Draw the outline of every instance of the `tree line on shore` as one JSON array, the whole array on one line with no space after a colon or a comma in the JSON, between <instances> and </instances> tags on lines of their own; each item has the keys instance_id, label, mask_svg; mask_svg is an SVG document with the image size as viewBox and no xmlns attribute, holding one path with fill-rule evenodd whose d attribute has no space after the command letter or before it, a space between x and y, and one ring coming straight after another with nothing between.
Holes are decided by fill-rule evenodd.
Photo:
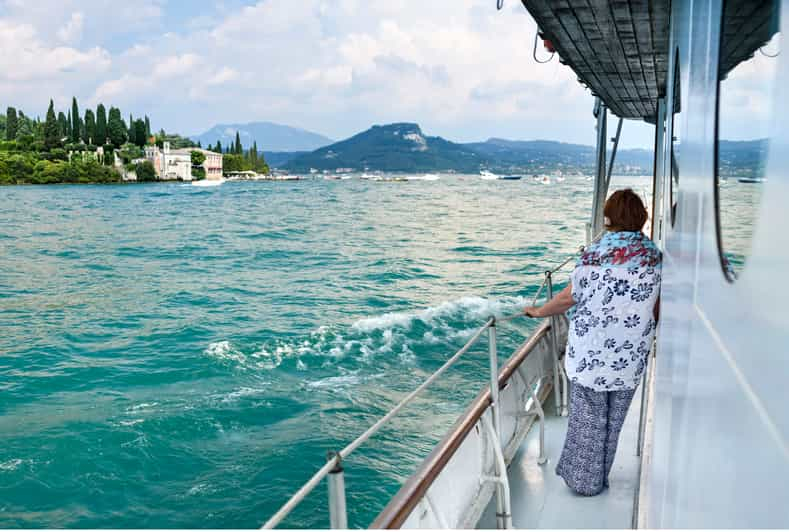
<instances>
[{"instance_id":1,"label":"tree line on shore","mask_svg":"<svg viewBox=\"0 0 789 532\"><path fill-rule=\"evenodd\" d=\"M135 170L140 181L156 180L155 172L150 162L138 162L144 156L143 147L154 144L161 148L168 141L173 149L194 147L199 148L200 144L179 135L166 133L163 129L153 134L149 116L135 119L130 113L128 122L124 121L119 108L110 105L109 110L100 102L95 109L86 109L82 115L76 98L72 98L71 108L66 111L55 111L54 101L50 100L44 121L28 116L21 110L9 106L4 115L0 113L0 184L103 183L121 181L121 175L115 167L115 153L127 170ZM220 144L209 149L223 154L223 167L226 172L245 170L268 173L269 169L261 153L257 151L256 143L248 150L243 149L237 134L236 142L225 151ZM196 164L195 159L201 159L196 150L192 156L195 178L203 177L202 160Z\"/></svg>"}]
</instances>

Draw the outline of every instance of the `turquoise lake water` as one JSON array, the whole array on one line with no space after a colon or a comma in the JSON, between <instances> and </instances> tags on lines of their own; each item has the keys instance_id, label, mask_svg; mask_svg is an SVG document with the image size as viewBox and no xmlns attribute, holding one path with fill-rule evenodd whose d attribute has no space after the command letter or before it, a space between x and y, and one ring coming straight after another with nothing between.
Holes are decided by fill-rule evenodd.
<instances>
[{"instance_id":1,"label":"turquoise lake water","mask_svg":"<svg viewBox=\"0 0 789 532\"><path fill-rule=\"evenodd\" d=\"M247 528L260 526L324 462L327 451L343 447L452 355L490 314L510 314L528 303L546 268L559 263L582 242L591 203L592 182L577 176L547 186L533 180L485 182L473 176L443 176L440 180L385 183L364 181L232 182L208 189L181 184L19 187L0 189L0 527ZM487 352L482 342L434 387L345 463L350 526L367 526L487 381ZM289 527L327 527L326 488L324 483L284 522ZM526 338L535 325L524 320L499 329L502 359ZM651 186L651 178L620 178L612 186L632 185L640 194Z\"/></svg>"}]
</instances>

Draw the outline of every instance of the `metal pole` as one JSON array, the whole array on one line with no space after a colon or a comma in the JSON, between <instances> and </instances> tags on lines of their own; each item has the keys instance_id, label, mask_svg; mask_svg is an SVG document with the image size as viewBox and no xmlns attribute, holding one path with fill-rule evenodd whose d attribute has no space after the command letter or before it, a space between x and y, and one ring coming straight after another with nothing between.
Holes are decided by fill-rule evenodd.
<instances>
[{"instance_id":1,"label":"metal pole","mask_svg":"<svg viewBox=\"0 0 789 532\"><path fill-rule=\"evenodd\" d=\"M492 442L493 446L501 445L501 421L499 403L499 394L498 371L496 320L495 316L491 316L489 319L490 324L489 329L489 350L490 384L491 410L493 425L493 431L495 435ZM506 507L505 494L500 484L497 484L496 492L497 516L505 515ZM496 471L497 475L506 475L506 470L500 471L497 462ZM498 528L504 528L503 523L500 518L497 520ZM494 453L500 453L502 449L494 449Z\"/></svg>"},{"instance_id":2,"label":"metal pole","mask_svg":"<svg viewBox=\"0 0 789 532\"><path fill-rule=\"evenodd\" d=\"M329 501L330 528L335 529L348 529L344 473L342 463L339 459L336 464L327 477ZM338 454L334 452L330 452L328 456L328 460L333 459Z\"/></svg>"},{"instance_id":3,"label":"metal pole","mask_svg":"<svg viewBox=\"0 0 789 532\"><path fill-rule=\"evenodd\" d=\"M494 459L495 477L483 477L484 480L491 480L496 482L497 508L496 516L498 529L512 529L511 495L510 491L509 480L507 476L506 464L503 456L502 445L489 419L483 415L482 420L484 427L488 434L492 444Z\"/></svg>"},{"instance_id":4,"label":"metal pole","mask_svg":"<svg viewBox=\"0 0 789 532\"><path fill-rule=\"evenodd\" d=\"M623 123L623 118L620 117L619 119L615 136L612 140L613 143L611 156L606 179L605 186L606 194L609 187L613 170L620 137Z\"/></svg>"},{"instance_id":5,"label":"metal pole","mask_svg":"<svg viewBox=\"0 0 789 532\"><path fill-rule=\"evenodd\" d=\"M561 385L559 373L558 348L556 334L556 321L554 316L550 316L550 322L551 326L550 339L551 350L553 359L553 374L554 394L556 413L560 416L561 410ZM553 298L552 275L551 271L545 271L546 278L547 300L549 301Z\"/></svg>"},{"instance_id":6,"label":"metal pole","mask_svg":"<svg viewBox=\"0 0 789 532\"><path fill-rule=\"evenodd\" d=\"M489 352L490 374L491 407L493 415L494 429L497 435L501 440L501 421L499 405L499 393L497 347L496 317L492 316L488 320L492 322L489 328Z\"/></svg>"},{"instance_id":7,"label":"metal pole","mask_svg":"<svg viewBox=\"0 0 789 532\"><path fill-rule=\"evenodd\" d=\"M658 242L662 242L662 230L662 207L664 162L665 138L665 121L666 113L665 98L662 97L657 99L657 115L655 129L655 137L653 175L653 184L651 236L652 240Z\"/></svg>"},{"instance_id":8,"label":"metal pole","mask_svg":"<svg viewBox=\"0 0 789 532\"><path fill-rule=\"evenodd\" d=\"M595 115L597 119L596 173L595 182L595 192L593 200L592 221L591 219L592 231L592 235L596 235L602 230L603 224L603 205L605 200L605 196L607 191L605 187L606 176L607 142L607 107L598 96L595 103Z\"/></svg>"},{"instance_id":9,"label":"metal pole","mask_svg":"<svg viewBox=\"0 0 789 532\"><path fill-rule=\"evenodd\" d=\"M652 349L645 359L645 364L642 382L641 400L638 431L636 455L640 457L642 452L645 421L647 406L646 402L648 401L647 387L649 383L649 371L651 367L650 360L649 360L655 347L654 340Z\"/></svg>"}]
</instances>

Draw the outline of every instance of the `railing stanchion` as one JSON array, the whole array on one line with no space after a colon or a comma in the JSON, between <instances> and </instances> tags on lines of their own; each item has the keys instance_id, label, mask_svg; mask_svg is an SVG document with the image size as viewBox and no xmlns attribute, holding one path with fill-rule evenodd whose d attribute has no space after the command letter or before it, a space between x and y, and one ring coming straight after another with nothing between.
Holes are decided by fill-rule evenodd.
<instances>
[{"instance_id":1,"label":"railing stanchion","mask_svg":"<svg viewBox=\"0 0 789 532\"><path fill-rule=\"evenodd\" d=\"M501 421L499 403L498 365L497 350L497 342L496 319L493 315L488 319L491 323L488 330L489 334L489 352L490 374L491 407L493 414L494 429L498 438L501 438Z\"/></svg>"},{"instance_id":2,"label":"railing stanchion","mask_svg":"<svg viewBox=\"0 0 789 532\"><path fill-rule=\"evenodd\" d=\"M343 464L337 452L328 452L328 460L336 459L336 465L330 472L327 477L329 501L330 529L348 529L346 499Z\"/></svg>"},{"instance_id":3,"label":"railing stanchion","mask_svg":"<svg viewBox=\"0 0 789 532\"><path fill-rule=\"evenodd\" d=\"M489 337L490 388L492 422L494 435L493 442L494 447L503 445L501 438L502 431L499 398L499 383L498 379L499 367L498 369L496 319L494 315L489 318L490 325L488 329ZM502 517L508 513L508 500L506 500L508 494L499 481L496 486L497 512L498 519L497 520L498 528L506 528L506 524ZM500 479L502 475L506 476L506 469L502 472L497 461L496 463L496 473ZM497 453L502 453L502 448L493 450Z\"/></svg>"},{"instance_id":4,"label":"railing stanchion","mask_svg":"<svg viewBox=\"0 0 789 532\"><path fill-rule=\"evenodd\" d=\"M561 415L562 409L562 383L560 379L559 356L557 334L557 319L552 315L549 319L551 324L550 339L551 349L553 360L553 379L555 407L557 415ZM549 302L553 296L552 273L550 270L545 272L546 279L547 299Z\"/></svg>"}]
</instances>

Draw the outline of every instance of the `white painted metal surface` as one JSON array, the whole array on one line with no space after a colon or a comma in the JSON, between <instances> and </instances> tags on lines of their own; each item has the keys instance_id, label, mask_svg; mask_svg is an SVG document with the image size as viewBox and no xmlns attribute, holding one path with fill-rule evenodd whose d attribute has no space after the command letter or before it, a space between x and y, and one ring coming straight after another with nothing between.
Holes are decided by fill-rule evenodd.
<instances>
[{"instance_id":1,"label":"white painted metal surface","mask_svg":"<svg viewBox=\"0 0 789 532\"><path fill-rule=\"evenodd\" d=\"M662 203L664 255L661 319L656 362L654 415L642 501L642 524L649 527L712 528L789 527L789 410L786 405L789 370L789 286L784 279L789 269L789 131L784 124L789 116L789 101L783 93L789 81L789 58L785 52L779 57L777 98L773 103L775 125L769 155L765 187L752 248L745 270L733 284L724 277L719 258L715 216L715 148L717 73L722 3L714 0L673 1L671 40L678 51L682 109L675 128L682 140L676 226L670 224L670 199L665 192ZM670 161L667 151L664 155L663 191L669 191ZM674 82L668 79L667 109L672 109ZM789 1L781 2L783 28L789 18Z\"/></svg>"}]
</instances>

